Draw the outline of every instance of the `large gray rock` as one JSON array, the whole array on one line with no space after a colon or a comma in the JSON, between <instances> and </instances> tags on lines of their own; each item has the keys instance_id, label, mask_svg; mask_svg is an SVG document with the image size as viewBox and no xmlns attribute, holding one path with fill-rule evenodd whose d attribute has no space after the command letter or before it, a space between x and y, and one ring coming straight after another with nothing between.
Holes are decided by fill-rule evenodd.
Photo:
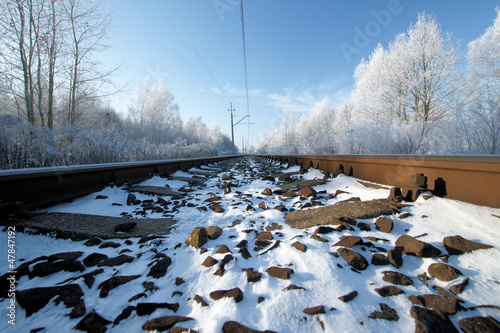
<instances>
[{"instance_id":1,"label":"large gray rock","mask_svg":"<svg viewBox=\"0 0 500 333\"><path fill-rule=\"evenodd\" d=\"M332 219L339 219L343 217L354 219L364 219L377 217L383 215L391 215L400 211L393 206L387 205L378 201L372 200L374 201L349 201L339 202L334 205L305 210L301 210L287 213L285 217L287 224L294 228L302 229L314 226L325 225L329 224Z\"/></svg>"}]
</instances>

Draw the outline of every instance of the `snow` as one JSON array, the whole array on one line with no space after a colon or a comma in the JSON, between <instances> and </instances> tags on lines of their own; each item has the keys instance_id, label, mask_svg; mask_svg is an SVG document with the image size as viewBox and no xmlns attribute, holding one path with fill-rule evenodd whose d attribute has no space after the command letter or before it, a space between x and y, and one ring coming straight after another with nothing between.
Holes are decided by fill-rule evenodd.
<instances>
[{"instance_id":1,"label":"snow","mask_svg":"<svg viewBox=\"0 0 500 333\"><path fill-rule=\"evenodd\" d=\"M204 332L220 332L225 321L233 320L256 330L271 330L279 332L323 332L319 321L323 321L326 332L414 332L416 323L409 313L412 304L406 296L435 293L430 287L433 283L445 289L469 276L470 283L459 297L465 300L465 307L488 304L499 305L500 295L500 232L499 223L500 209L477 206L463 202L435 197L425 200L421 197L410 207L403 208L401 213L409 212L414 215L402 220L392 215L395 226L390 234L382 234L374 229L375 219L358 220L372 225L372 231L348 231L321 235L330 241L325 244L309 238L315 228L305 230L293 229L284 223L285 213L274 210L245 212L246 203L234 191L252 194L251 205L255 207L263 198L257 198L264 187L277 188L275 184L263 180L248 181L233 168L236 181L241 185L225 196L219 187L220 177L210 179L189 197L189 202L199 205L213 193L222 196L221 205L226 209L224 213L202 212L195 208L183 207L171 214L178 220L172 232L157 245L154 240L141 247L137 238L132 238L134 245L127 246L122 239L112 240L123 245L117 248L85 247L83 243L18 232L15 239L17 264L44 255L73 251L83 251L82 259L94 252L116 257L125 247L132 252L126 253L137 258L131 263L105 269L104 273L96 275L96 281L90 290L81 279L71 282L81 284L88 314L92 309L111 322L128 306L143 302L178 302L180 306L175 315L187 316L195 319L176 325ZM429 234L419 238L446 253L442 241L445 236L460 235L471 240L493 245L492 249L449 257L449 264L460 269L465 274L454 281L447 282L431 279L427 288L416 276L425 272L431 263L440 262L437 258L421 258L404 256L404 265L398 270L391 266L370 266L360 273L352 271L343 259L332 255L336 248L331 246L343 235L373 236L389 240L375 245L391 249L400 234L416 235ZM33 328L45 327L44 332L68 332L82 319L70 319L66 315L70 310L51 301L44 308L27 318L23 309L17 306L15 327L8 325L5 314L9 299L0 302L1 314L0 332L27 332ZM136 207L125 204L128 193L122 188L108 188L71 202L52 207L48 211L118 216L123 212L133 213ZM322 193L320 201L327 205L353 197L359 197L363 200L388 197L389 191L362 186L356 178L342 175L314 188L331 194L340 189L348 192L328 201ZM382 298L373 290L388 284L381 279L385 270L397 271L412 277L415 285L401 288L405 291L404 295ZM205 244L208 253L200 255L200 250L185 245L184 241L194 227L216 225L224 229L222 236ZM263 230L274 223L281 225L284 229L278 231L282 236L273 232L273 238L281 241L279 247L259 256L262 251L253 251L254 233L242 233L248 229ZM29 279L26 275L18 281L17 290L56 285L69 278L93 271L97 267L88 267L85 272L60 272L41 278ZM138 316L135 312L117 326L107 325L108 332L140 332L143 324L150 319L175 313L167 309L159 309L148 316ZM217 265L207 269L202 263L208 255L220 261L225 255L215 253L221 244L227 245L236 259L229 262L222 277L214 276ZM154 254L153 249L172 257L172 263L164 277L157 279L146 276ZM141 277L110 291L108 298L100 298L97 285L114 275L137 275ZM379 303L385 303L397 311L400 320L394 322L370 319L367 315L379 309ZM232 289L239 286L245 297L239 304L228 298L215 301L209 297L211 291ZM498 309L482 308L459 313L450 317L457 328L460 318L479 316L499 317ZM291 267L294 271L290 280L277 279L264 272L269 266ZM140 185L163 186L167 185L174 189L187 186L186 182L153 177ZM299 198L282 202L275 195L264 198L269 208L283 203L288 209L299 203ZM159 288L136 301L128 302L131 297L144 292L143 281L152 281ZM244 239L248 240L251 258L243 259L234 246ZM262 274L262 280L247 284L246 273L241 269L251 267ZM327 313L314 316L304 315L303 309L324 304ZM337 299L354 290L358 290L358 296L348 304ZM324 178L319 170L310 169L302 179ZM298 240L309 248L305 254L290 245ZM370 261L371 255L368 248L364 251L358 245L354 249ZM204 307L192 300L195 295L201 296L210 306ZM306 289L282 291L291 283ZM7 255L0 257L1 268L7 267ZM175 287L176 277L182 277L186 283ZM254 160L248 159L250 169L258 167ZM136 193L138 199L157 198ZM297 166L283 170L289 172L299 171ZM96 195L106 195L107 199L95 200ZM6 231L1 231L1 240L7 239ZM266 297L262 303L257 302L259 296ZM148 217L162 217L157 212ZM182 295L171 295L175 291L181 291ZM111 206L120 202L124 206ZM234 221L242 222L232 227ZM173 249L180 242L182 247ZM188 176L186 172L176 176Z\"/></svg>"}]
</instances>

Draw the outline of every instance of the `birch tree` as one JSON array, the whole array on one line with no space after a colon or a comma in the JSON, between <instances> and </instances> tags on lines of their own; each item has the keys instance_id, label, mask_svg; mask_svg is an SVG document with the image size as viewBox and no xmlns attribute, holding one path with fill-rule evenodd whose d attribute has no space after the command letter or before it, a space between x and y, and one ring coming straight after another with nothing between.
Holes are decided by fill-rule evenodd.
<instances>
[{"instance_id":1,"label":"birch tree","mask_svg":"<svg viewBox=\"0 0 500 333\"><path fill-rule=\"evenodd\" d=\"M500 151L500 10L497 6L496 13L496 18L492 25L479 37L475 40L469 43L468 48L467 58L469 62L469 70L470 74L468 87L471 94L471 101L464 115L464 130L470 143L478 152L492 154L498 154Z\"/></svg>"}]
</instances>

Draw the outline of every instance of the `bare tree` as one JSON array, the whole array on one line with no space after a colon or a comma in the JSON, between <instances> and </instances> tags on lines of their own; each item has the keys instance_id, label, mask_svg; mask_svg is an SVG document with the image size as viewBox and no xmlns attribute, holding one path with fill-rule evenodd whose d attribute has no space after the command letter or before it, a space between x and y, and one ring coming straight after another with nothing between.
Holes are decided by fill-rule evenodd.
<instances>
[{"instance_id":1,"label":"bare tree","mask_svg":"<svg viewBox=\"0 0 500 333\"><path fill-rule=\"evenodd\" d=\"M101 1L69 0L64 0L62 3L67 22L67 31L66 56L68 56L67 71L69 80L67 104L67 122L73 125L78 123L79 111L78 107L82 99L89 98L95 98L102 95L101 90L105 84L109 83L109 79L117 68L107 71L100 71L100 64L94 56L98 52L108 49L107 38L110 30L111 18L109 13L102 14Z\"/></svg>"}]
</instances>

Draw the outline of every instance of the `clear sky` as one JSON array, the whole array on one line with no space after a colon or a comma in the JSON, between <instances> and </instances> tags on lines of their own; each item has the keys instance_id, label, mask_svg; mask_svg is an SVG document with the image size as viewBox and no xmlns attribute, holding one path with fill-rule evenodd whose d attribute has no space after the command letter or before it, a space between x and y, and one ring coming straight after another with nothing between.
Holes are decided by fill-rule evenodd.
<instances>
[{"instance_id":1,"label":"clear sky","mask_svg":"<svg viewBox=\"0 0 500 333\"><path fill-rule=\"evenodd\" d=\"M340 1L334 0L244 0L244 10L251 123L249 135L251 145L256 145L277 127L281 110L286 109L298 112L298 117L326 97L335 105L339 105L347 100L353 87L353 71L363 57L367 58L379 42L386 48L396 34L406 31L416 20L418 12L434 13L443 30L451 32L461 43L462 50L466 50L467 43L481 35L495 18L495 7L500 5L499 1L429 0ZM201 115L204 122L209 125L214 121L219 123L223 132L231 134L229 103L236 109L237 120L247 113L243 59L241 21L239 0L104 0L104 4L110 7L113 15L113 26L110 43L113 49L102 55L102 60L110 65L123 65L115 79L120 85L128 84L128 90L113 98L112 105L121 112L126 112L137 81L149 76L154 83L162 79L180 106L181 117L186 120L189 114ZM170 10L224 91L224 96L203 63L169 15ZM247 138L247 125L235 125L235 142L241 147L242 137Z\"/></svg>"}]
</instances>

